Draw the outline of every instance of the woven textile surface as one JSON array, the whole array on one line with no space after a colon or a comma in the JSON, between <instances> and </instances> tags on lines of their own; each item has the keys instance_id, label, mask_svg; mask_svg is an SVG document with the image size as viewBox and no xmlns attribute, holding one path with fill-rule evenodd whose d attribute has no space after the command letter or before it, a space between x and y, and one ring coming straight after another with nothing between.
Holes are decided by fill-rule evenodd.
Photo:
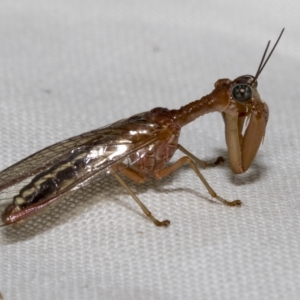
<instances>
[{"instance_id":1,"label":"woven textile surface","mask_svg":"<svg viewBox=\"0 0 300 300\"><path fill-rule=\"evenodd\" d=\"M217 1L176 0L150 1L122 0L104 1L33 0L11 1L3 0L0 4L0 170L47 146L67 138L156 107L178 108L211 92L216 80L255 73L268 40L274 44L283 26L286 31L258 81L258 92L269 105L270 116L263 144L249 170L243 175L234 175L229 168L222 116L218 113L205 115L182 129L180 143L200 159L212 161L220 155L226 159L220 166L203 170L203 175L219 195L230 200L239 199L243 201L243 207L228 207L214 202L191 168L185 167L159 181L152 179L141 185L125 181L159 220L170 219L171 225L167 228L159 228L146 218L128 194L112 175L101 178L48 211L19 226L0 228L0 292L5 300L26 299L237 299L300 299L300 194L299 190L300 142L300 93L299 76L300 68L299 11L300 3L296 1ZM172 162L183 155L176 153Z\"/></svg>"}]
</instances>

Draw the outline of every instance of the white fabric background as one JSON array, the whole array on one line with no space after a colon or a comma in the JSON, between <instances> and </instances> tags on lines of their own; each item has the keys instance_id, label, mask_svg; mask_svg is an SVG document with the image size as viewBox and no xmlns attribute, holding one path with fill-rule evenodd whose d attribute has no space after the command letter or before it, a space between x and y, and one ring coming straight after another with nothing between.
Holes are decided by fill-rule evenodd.
<instances>
[{"instance_id":1,"label":"white fabric background","mask_svg":"<svg viewBox=\"0 0 300 300\"><path fill-rule=\"evenodd\" d=\"M227 77L233 79L240 75L255 73L268 39L275 41L284 26L287 30L259 80L259 92L270 108L270 118L264 143L248 173L239 176L233 175L226 163L216 168L204 170L203 174L220 195L230 200L241 199L244 204L241 208L230 208L213 202L191 169L184 168L159 182L152 180L140 186L127 181L158 219L171 219L170 228L158 228L145 218L135 203L114 178L108 177L73 196L50 211L16 228L6 228L0 231L0 290L5 300L22 299L300 299L300 254L299 131L300 100L299 74L300 70L299 1L238 1L122 0L104 1L30 0L14 1L2 0L0 6L0 170L48 145L66 138L110 123L122 118L159 106L177 108L210 92L216 79ZM217 112L203 117L182 129L181 144L202 159L211 160L220 155L226 156L223 120Z\"/></svg>"}]
</instances>

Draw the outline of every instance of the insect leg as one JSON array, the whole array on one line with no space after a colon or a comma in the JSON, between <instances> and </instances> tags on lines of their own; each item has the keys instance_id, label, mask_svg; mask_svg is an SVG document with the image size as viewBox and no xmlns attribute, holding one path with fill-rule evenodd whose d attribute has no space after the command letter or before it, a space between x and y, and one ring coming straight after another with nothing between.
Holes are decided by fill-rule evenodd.
<instances>
[{"instance_id":1,"label":"insect leg","mask_svg":"<svg viewBox=\"0 0 300 300\"><path fill-rule=\"evenodd\" d=\"M170 166L160 171L156 172L153 174L155 178L156 179L160 179L172 173L185 164L189 164L199 178L205 186L209 193L212 197L229 206L238 206L242 204L243 203L239 200L229 201L224 199L217 195L217 194L210 186L204 177L199 170L193 159L187 156L184 156Z\"/></svg>"},{"instance_id":2,"label":"insect leg","mask_svg":"<svg viewBox=\"0 0 300 300\"><path fill-rule=\"evenodd\" d=\"M207 163L207 162L201 160L195 156L181 145L179 144L178 143L177 148L189 157L191 158L204 169L208 167L213 167L218 165L223 162L224 162L224 158L222 157L221 156L216 159L215 162L211 163Z\"/></svg>"},{"instance_id":3,"label":"insect leg","mask_svg":"<svg viewBox=\"0 0 300 300\"><path fill-rule=\"evenodd\" d=\"M119 163L119 164L111 166L111 169L115 172L120 172L127 177L133 181L140 184L145 182L146 180L138 171L133 169L127 165L123 163Z\"/></svg>"},{"instance_id":4,"label":"insect leg","mask_svg":"<svg viewBox=\"0 0 300 300\"><path fill-rule=\"evenodd\" d=\"M171 221L167 220L160 221L155 218L149 210L140 200L129 187L117 173L115 173L113 174L118 181L126 190L132 197L141 208L147 217L151 219L153 223L157 226L167 226L171 223L169 222ZM127 173L127 177L131 178L129 177Z\"/></svg>"}]
</instances>

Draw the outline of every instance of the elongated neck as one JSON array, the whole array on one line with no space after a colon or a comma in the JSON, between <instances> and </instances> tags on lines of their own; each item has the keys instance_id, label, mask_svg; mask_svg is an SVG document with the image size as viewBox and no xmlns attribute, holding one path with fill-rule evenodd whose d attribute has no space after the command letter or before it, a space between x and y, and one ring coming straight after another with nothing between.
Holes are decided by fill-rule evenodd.
<instances>
[{"instance_id":1,"label":"elongated neck","mask_svg":"<svg viewBox=\"0 0 300 300\"><path fill-rule=\"evenodd\" d=\"M173 118L181 127L193 121L197 118L208 113L214 112L216 111L221 112L225 110L228 106L230 102L230 98L228 94L228 88L224 87L214 89L211 93L203 97L199 100L197 100L186 105L177 110L176 109L172 110Z\"/></svg>"}]
</instances>

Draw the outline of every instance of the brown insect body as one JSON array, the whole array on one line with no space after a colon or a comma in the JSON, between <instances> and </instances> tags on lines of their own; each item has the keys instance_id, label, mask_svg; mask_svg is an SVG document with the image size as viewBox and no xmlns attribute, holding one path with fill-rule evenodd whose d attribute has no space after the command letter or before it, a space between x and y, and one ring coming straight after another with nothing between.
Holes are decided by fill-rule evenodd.
<instances>
[{"instance_id":1,"label":"brown insect body","mask_svg":"<svg viewBox=\"0 0 300 300\"><path fill-rule=\"evenodd\" d=\"M101 173L112 173L123 187L128 191L147 216L158 226L166 226L170 224L169 220L158 221L130 189L118 174L122 174L136 182L142 183L152 174L155 179L159 179L173 172L184 164L188 163L205 186L212 197L230 206L240 205L241 201L237 200L231 202L219 197L209 185L198 169L196 163L204 168L210 165L195 157L178 143L181 128L204 114L217 111L223 114L230 166L234 173L243 173L248 169L256 154L263 139L268 119L268 105L261 100L257 90L257 78L265 64L261 63L256 76L244 75L232 81L228 79L220 79L215 84L215 89L209 94L177 110L170 110L166 108L155 108L148 112L138 114L105 127L77 136L44 149L5 170L0 173L0 201L11 201L2 213L2 221L3 225L15 223L37 212L54 204L63 197L87 184ZM168 167L167 164L177 149L181 150L186 155ZM243 129L248 118L247 130Z\"/></svg>"}]
</instances>

